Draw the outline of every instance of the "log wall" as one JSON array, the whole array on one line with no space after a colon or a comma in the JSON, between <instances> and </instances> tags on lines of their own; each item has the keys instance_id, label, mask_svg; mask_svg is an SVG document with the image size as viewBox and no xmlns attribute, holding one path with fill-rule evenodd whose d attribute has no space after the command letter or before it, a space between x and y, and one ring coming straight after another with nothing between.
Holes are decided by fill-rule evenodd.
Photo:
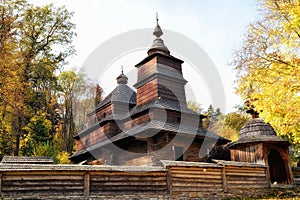
<instances>
[{"instance_id":1,"label":"log wall","mask_svg":"<svg viewBox=\"0 0 300 200\"><path fill-rule=\"evenodd\" d=\"M91 166L69 165L22 165L0 164L0 181L0 193L1 197L14 199L20 197L25 198L52 199L72 197L78 199L86 197L99 196L107 194L111 196L123 194L143 194L143 193L159 195L165 195L167 192L167 185L166 170L161 167L131 167L109 166Z\"/></svg>"},{"instance_id":2,"label":"log wall","mask_svg":"<svg viewBox=\"0 0 300 200\"><path fill-rule=\"evenodd\" d=\"M224 174L226 174L226 183L227 191L229 192L238 191L238 189L242 194L243 190L253 189L266 188L269 186L267 181L266 172L267 168L259 167L254 167L234 166L227 166L226 165Z\"/></svg>"},{"instance_id":3,"label":"log wall","mask_svg":"<svg viewBox=\"0 0 300 200\"><path fill-rule=\"evenodd\" d=\"M296 185L300 185L300 167L293 167L292 169L294 177L294 181Z\"/></svg>"},{"instance_id":4,"label":"log wall","mask_svg":"<svg viewBox=\"0 0 300 200\"><path fill-rule=\"evenodd\" d=\"M189 192L221 192L223 191L222 182L222 168L218 167L185 167L179 166L181 167L170 167L170 173L172 185L172 193Z\"/></svg>"},{"instance_id":5,"label":"log wall","mask_svg":"<svg viewBox=\"0 0 300 200\"><path fill-rule=\"evenodd\" d=\"M123 194L125 199L129 196L134 197L139 196L142 198L170 199L199 198L225 198L237 196L251 196L261 194L270 187L266 177L266 173L267 167L260 165L232 162L203 163L197 162L162 161L163 166L156 167L114 166L90 166L68 165L22 165L0 164L0 188L1 196L5 198L34 197L39 197L39 199L54 199L66 197L71 198L78 199L90 197L118 197Z\"/></svg>"},{"instance_id":6,"label":"log wall","mask_svg":"<svg viewBox=\"0 0 300 200\"><path fill-rule=\"evenodd\" d=\"M270 187L269 183L267 182L266 175L267 167L260 165L253 165L246 163L241 163L226 161L218 161L218 164L213 164L194 162L185 162L163 161L168 170L171 194L176 195L184 195L190 198L196 197L205 198L213 198L217 199L222 198L236 196L234 195L243 196L251 196L256 194L258 190L263 190ZM184 163L183 165L179 163Z\"/></svg>"},{"instance_id":7,"label":"log wall","mask_svg":"<svg viewBox=\"0 0 300 200\"><path fill-rule=\"evenodd\" d=\"M54 196L59 195L74 196L82 196L84 189L84 172L76 172L54 171L30 171L32 172L24 171L13 171L9 172L2 173L1 178L1 195L5 197L26 196L46 196L50 195Z\"/></svg>"}]
</instances>

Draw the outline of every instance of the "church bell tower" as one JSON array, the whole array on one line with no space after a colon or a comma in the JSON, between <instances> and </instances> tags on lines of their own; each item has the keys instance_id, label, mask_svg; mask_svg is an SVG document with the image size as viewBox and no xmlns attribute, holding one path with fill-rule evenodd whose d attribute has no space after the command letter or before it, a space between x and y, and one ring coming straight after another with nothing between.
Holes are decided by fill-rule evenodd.
<instances>
[{"instance_id":1,"label":"church bell tower","mask_svg":"<svg viewBox=\"0 0 300 200\"><path fill-rule=\"evenodd\" d=\"M160 100L172 104L178 105L181 107L186 108L186 102L185 89L184 87L187 82L183 77L182 72L182 66L183 61L170 55L170 51L168 49L164 44L163 40L160 38L163 34L158 22L158 18L156 18L157 23L154 29L153 34L155 38L152 45L148 51L148 56L135 66L138 68L138 75L137 82L134 86L137 90L137 97L136 106L138 107L152 102L156 100Z\"/></svg>"}]
</instances>

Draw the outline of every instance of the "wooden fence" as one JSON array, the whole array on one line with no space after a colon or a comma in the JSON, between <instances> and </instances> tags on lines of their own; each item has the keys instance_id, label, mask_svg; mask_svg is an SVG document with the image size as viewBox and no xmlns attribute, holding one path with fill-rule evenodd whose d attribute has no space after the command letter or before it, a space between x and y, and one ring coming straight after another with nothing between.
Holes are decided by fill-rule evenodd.
<instances>
[{"instance_id":1,"label":"wooden fence","mask_svg":"<svg viewBox=\"0 0 300 200\"><path fill-rule=\"evenodd\" d=\"M294 177L294 181L296 185L300 185L300 167L293 167L292 169Z\"/></svg>"},{"instance_id":2,"label":"wooden fence","mask_svg":"<svg viewBox=\"0 0 300 200\"><path fill-rule=\"evenodd\" d=\"M269 188L270 184L268 182L266 177L267 167L262 165L257 165L246 163L242 163L226 161L214 161L218 163L216 164L189 162L162 161L167 169L170 179L170 188L171 194L178 195L182 193L188 193L197 197L210 197L219 198L229 196L226 194L252 195L253 190Z\"/></svg>"},{"instance_id":3,"label":"wooden fence","mask_svg":"<svg viewBox=\"0 0 300 200\"><path fill-rule=\"evenodd\" d=\"M111 196L125 194L132 195L136 194L155 195L168 199L169 198L175 199L184 194L190 197L225 197L238 191L244 194L249 194L249 188L256 189L268 188L269 184L266 178L266 173L267 167L260 165L253 165L219 161L215 164L190 162L168 161L162 161L163 166L157 167L91 166L69 165L24 165L0 164L0 190L1 196L5 198L24 197L44 197L49 199L50 196L59 197L95 197L107 194Z\"/></svg>"}]
</instances>

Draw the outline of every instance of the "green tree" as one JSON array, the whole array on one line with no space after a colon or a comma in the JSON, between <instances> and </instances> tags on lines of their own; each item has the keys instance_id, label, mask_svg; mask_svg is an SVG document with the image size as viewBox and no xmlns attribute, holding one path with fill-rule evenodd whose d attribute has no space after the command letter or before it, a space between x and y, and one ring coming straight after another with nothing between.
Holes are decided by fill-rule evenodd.
<instances>
[{"instance_id":1,"label":"green tree","mask_svg":"<svg viewBox=\"0 0 300 200\"><path fill-rule=\"evenodd\" d=\"M52 142L46 141L48 142L44 142L38 143L38 144L34 146L32 155L37 156L53 157L54 158L54 162L57 163L56 158L57 160L57 151L55 147Z\"/></svg>"},{"instance_id":2,"label":"green tree","mask_svg":"<svg viewBox=\"0 0 300 200\"><path fill-rule=\"evenodd\" d=\"M217 121L211 126L209 128L211 131L216 133L221 136L231 140L231 141L235 141L238 140L239 134L242 127L249 119L249 118L247 115L236 112L233 112L226 115L219 115L219 117Z\"/></svg>"},{"instance_id":3,"label":"green tree","mask_svg":"<svg viewBox=\"0 0 300 200\"><path fill-rule=\"evenodd\" d=\"M209 105L208 110L203 114L207 116L207 117L204 121L204 128L206 128L210 130L214 127L214 124L217 123L219 119L222 115L222 114L219 107L215 111L215 108L211 105Z\"/></svg>"},{"instance_id":4,"label":"green tree","mask_svg":"<svg viewBox=\"0 0 300 200\"><path fill-rule=\"evenodd\" d=\"M300 143L300 53L300 2L297 0L288 0L284 1L274 0L259 0L261 18L249 25L248 31L241 47L235 51L233 64L238 73L237 79L238 87L238 93L253 106L256 111L268 122L273 126L278 134L296 145Z\"/></svg>"},{"instance_id":5,"label":"green tree","mask_svg":"<svg viewBox=\"0 0 300 200\"><path fill-rule=\"evenodd\" d=\"M200 114L203 110L201 107L201 104L197 102L192 101L188 101L187 103L187 107L192 110Z\"/></svg>"},{"instance_id":6,"label":"green tree","mask_svg":"<svg viewBox=\"0 0 300 200\"><path fill-rule=\"evenodd\" d=\"M238 132L239 132L244 125L249 119L250 118L246 115L243 115L239 113L235 112L231 113L230 113L225 116L224 120L224 124L230 128Z\"/></svg>"},{"instance_id":7,"label":"green tree","mask_svg":"<svg viewBox=\"0 0 300 200\"><path fill-rule=\"evenodd\" d=\"M31 118L28 124L24 128L25 132L26 130L26 136L25 134L21 144L22 150L22 154L25 155L34 155L34 149L41 145L42 144L52 142L52 137L50 133L51 127L51 123L46 117L46 113L43 113L39 112Z\"/></svg>"}]
</instances>

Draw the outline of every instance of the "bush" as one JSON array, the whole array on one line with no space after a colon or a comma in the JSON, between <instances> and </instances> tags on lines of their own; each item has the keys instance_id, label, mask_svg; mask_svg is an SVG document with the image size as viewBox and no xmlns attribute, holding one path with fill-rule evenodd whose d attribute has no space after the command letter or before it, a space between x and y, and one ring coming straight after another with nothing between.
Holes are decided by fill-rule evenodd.
<instances>
[{"instance_id":1,"label":"bush","mask_svg":"<svg viewBox=\"0 0 300 200\"><path fill-rule=\"evenodd\" d=\"M69 164L71 163L69 159L69 155L70 156L68 152L63 151L58 153L56 158L57 164Z\"/></svg>"}]
</instances>

